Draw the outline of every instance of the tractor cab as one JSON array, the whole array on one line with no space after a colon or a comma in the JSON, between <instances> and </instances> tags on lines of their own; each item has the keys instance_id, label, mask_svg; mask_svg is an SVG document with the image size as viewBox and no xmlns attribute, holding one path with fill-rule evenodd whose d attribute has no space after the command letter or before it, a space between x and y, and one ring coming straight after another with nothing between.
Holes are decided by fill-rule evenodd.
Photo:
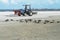
<instances>
[{"instance_id":1,"label":"tractor cab","mask_svg":"<svg viewBox=\"0 0 60 40\"><path fill-rule=\"evenodd\" d=\"M32 13L31 9L31 5L22 5L26 7L25 8L24 13L28 15L28 16L32 16L31 13Z\"/></svg>"}]
</instances>

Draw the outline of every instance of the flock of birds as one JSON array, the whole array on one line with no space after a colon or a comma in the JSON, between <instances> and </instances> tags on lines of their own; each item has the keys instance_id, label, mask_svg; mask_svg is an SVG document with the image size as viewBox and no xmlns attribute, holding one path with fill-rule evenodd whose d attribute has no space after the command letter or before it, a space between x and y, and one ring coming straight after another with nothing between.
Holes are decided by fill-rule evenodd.
<instances>
[{"instance_id":1,"label":"flock of birds","mask_svg":"<svg viewBox=\"0 0 60 40\"><path fill-rule=\"evenodd\" d=\"M23 22L30 23L31 22L39 24L40 23L46 24L49 23L60 23L60 21L50 20L43 20L37 19L39 20L31 19L23 19L17 20L9 19L11 20L7 19L6 18L5 22L13 21L17 21L22 23Z\"/></svg>"}]
</instances>

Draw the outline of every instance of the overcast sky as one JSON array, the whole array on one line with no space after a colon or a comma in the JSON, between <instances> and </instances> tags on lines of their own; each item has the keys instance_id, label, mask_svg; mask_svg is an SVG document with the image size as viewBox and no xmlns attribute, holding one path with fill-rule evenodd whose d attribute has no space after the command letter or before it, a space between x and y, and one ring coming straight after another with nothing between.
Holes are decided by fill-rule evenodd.
<instances>
[{"instance_id":1,"label":"overcast sky","mask_svg":"<svg viewBox=\"0 0 60 40\"><path fill-rule=\"evenodd\" d=\"M21 5L27 4L31 4L32 8L39 8L37 9L44 8L55 9L59 8L57 9L60 9L60 0L0 0L0 9L18 9L25 8Z\"/></svg>"}]
</instances>

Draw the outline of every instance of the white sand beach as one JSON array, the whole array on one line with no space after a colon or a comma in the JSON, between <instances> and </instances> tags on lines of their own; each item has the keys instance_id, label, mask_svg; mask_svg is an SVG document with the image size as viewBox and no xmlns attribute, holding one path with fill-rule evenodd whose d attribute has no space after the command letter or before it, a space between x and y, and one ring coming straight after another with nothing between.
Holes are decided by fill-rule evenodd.
<instances>
[{"instance_id":1,"label":"white sand beach","mask_svg":"<svg viewBox=\"0 0 60 40\"><path fill-rule=\"evenodd\" d=\"M44 24L38 23L40 24L32 23L27 23L13 22L6 22L2 23L1 21L0 26L0 40L60 40L60 23L50 23Z\"/></svg>"},{"instance_id":2,"label":"white sand beach","mask_svg":"<svg viewBox=\"0 0 60 40\"><path fill-rule=\"evenodd\" d=\"M0 16L0 40L60 40L60 14L55 15L55 14L53 15L51 14L53 16L48 16L48 15L50 15L49 13L48 15L45 14L41 14L41 16L40 15L38 16L38 15L35 17L35 16L32 16L32 17L6 17L6 16ZM20 22L21 19L34 19L34 20L42 20L40 23L35 23L32 21L32 22L28 22L27 23L24 21L24 22ZM48 20L49 22L48 23L44 24L45 20ZM9 21L5 21L6 19L9 19ZM11 19L13 19L13 21L10 21ZM54 20L54 22L51 21ZM43 17L42 15L44 15ZM45 17L45 16L47 16ZM18 20L18 21L17 21ZM57 22L58 21L58 22Z\"/></svg>"}]
</instances>

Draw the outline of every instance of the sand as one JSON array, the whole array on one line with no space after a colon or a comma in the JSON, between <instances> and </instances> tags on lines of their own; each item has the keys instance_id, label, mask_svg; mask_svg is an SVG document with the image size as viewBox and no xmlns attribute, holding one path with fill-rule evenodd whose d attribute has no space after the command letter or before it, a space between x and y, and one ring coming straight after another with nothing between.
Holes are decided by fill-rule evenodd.
<instances>
[{"instance_id":1,"label":"sand","mask_svg":"<svg viewBox=\"0 0 60 40\"><path fill-rule=\"evenodd\" d=\"M60 40L60 23L57 23L57 21L60 21L60 11L59 12L54 12L54 13L53 12L52 13L51 12L48 12L46 13L46 12L39 12L39 14L31 17L9 17L8 16L6 17L4 13L0 15L3 15L3 16L0 16L0 40ZM19 21L20 19L33 19L33 18L36 19L37 18L37 19L43 20L42 22L39 23L28 22L27 24L26 22L21 22ZM52 20L56 20L52 23L49 22L49 23L44 24L44 20L52 21ZM6 19L9 19L10 21L7 22L5 22ZM14 21L11 21L12 18ZM49 13L51 13L50 15ZM18 20L17 22L16 20ZM8 12L7 12L8 13ZM54 13L55 13L55 14ZM57 14L56 13L57 13ZM4 14L4 15L3 14ZM55 16L56 15L56 16Z\"/></svg>"},{"instance_id":2,"label":"sand","mask_svg":"<svg viewBox=\"0 0 60 40\"><path fill-rule=\"evenodd\" d=\"M21 23L18 21L19 22L14 21L16 22L0 22L0 40L60 40L60 23L46 23L48 24L38 23L39 24L35 23L31 23L33 22L27 23L25 22Z\"/></svg>"}]
</instances>

